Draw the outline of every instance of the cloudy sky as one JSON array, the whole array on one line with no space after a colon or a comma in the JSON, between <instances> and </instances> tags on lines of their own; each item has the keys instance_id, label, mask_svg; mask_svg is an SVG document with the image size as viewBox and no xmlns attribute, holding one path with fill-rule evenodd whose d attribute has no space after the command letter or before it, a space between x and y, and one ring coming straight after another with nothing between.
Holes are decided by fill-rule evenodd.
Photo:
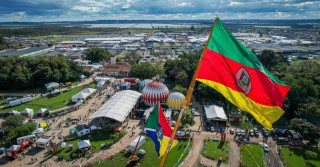
<instances>
[{"instance_id":1,"label":"cloudy sky","mask_svg":"<svg viewBox=\"0 0 320 167\"><path fill-rule=\"evenodd\" d=\"M133 19L137 20L146 19L181 19L185 20L198 19L214 19L217 14L222 19L320 19L320 0L0 0L0 22L23 21L73 21L96 20L112 20Z\"/></svg>"}]
</instances>

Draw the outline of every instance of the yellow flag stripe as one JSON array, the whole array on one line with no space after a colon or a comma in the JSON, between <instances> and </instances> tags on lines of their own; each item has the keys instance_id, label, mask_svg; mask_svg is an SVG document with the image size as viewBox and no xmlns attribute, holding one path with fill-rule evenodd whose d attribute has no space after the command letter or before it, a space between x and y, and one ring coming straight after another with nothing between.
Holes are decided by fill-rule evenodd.
<instances>
[{"instance_id":1,"label":"yellow flag stripe","mask_svg":"<svg viewBox=\"0 0 320 167\"><path fill-rule=\"evenodd\" d=\"M162 143L161 144L159 151L159 157L162 157L165 153L167 147L170 140L170 138L164 137L162 138L164 139L158 140ZM177 140L173 140L173 142L171 146L170 150L177 145L178 141Z\"/></svg>"},{"instance_id":2,"label":"yellow flag stripe","mask_svg":"<svg viewBox=\"0 0 320 167\"><path fill-rule=\"evenodd\" d=\"M248 112L261 124L267 129L272 130L272 124L280 118L284 113L284 111L278 106L267 106L257 103L249 98L244 94L240 92L234 90L222 84L212 81L204 79L196 79L199 81L213 88L219 92L228 100L235 105L240 109Z\"/></svg>"}]
</instances>

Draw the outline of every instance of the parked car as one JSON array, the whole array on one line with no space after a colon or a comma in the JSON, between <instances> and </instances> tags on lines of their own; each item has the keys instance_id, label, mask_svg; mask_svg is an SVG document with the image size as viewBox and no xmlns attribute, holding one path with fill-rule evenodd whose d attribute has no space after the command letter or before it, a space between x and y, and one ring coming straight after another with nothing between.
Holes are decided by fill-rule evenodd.
<instances>
[{"instance_id":1,"label":"parked car","mask_svg":"<svg viewBox=\"0 0 320 167\"><path fill-rule=\"evenodd\" d=\"M241 134L241 133L240 129L236 129L236 136L240 136Z\"/></svg>"},{"instance_id":2,"label":"parked car","mask_svg":"<svg viewBox=\"0 0 320 167\"><path fill-rule=\"evenodd\" d=\"M193 108L192 107L191 113L194 114L195 113L195 109Z\"/></svg>"},{"instance_id":3,"label":"parked car","mask_svg":"<svg viewBox=\"0 0 320 167\"><path fill-rule=\"evenodd\" d=\"M233 135L234 133L234 129L230 129L230 134Z\"/></svg>"},{"instance_id":4,"label":"parked car","mask_svg":"<svg viewBox=\"0 0 320 167\"><path fill-rule=\"evenodd\" d=\"M263 143L263 150L266 152L270 151L269 150L269 148L267 144L265 143Z\"/></svg>"},{"instance_id":5,"label":"parked car","mask_svg":"<svg viewBox=\"0 0 320 167\"><path fill-rule=\"evenodd\" d=\"M259 130L256 128L254 128L254 135L257 137L259 137Z\"/></svg>"},{"instance_id":6,"label":"parked car","mask_svg":"<svg viewBox=\"0 0 320 167\"><path fill-rule=\"evenodd\" d=\"M264 136L267 137L269 136L269 131L265 129L262 130L264 131L262 131Z\"/></svg>"},{"instance_id":7,"label":"parked car","mask_svg":"<svg viewBox=\"0 0 320 167\"><path fill-rule=\"evenodd\" d=\"M244 130L241 130L241 136L246 136L246 134Z\"/></svg>"},{"instance_id":8,"label":"parked car","mask_svg":"<svg viewBox=\"0 0 320 167\"><path fill-rule=\"evenodd\" d=\"M206 126L206 130L209 131L213 132L214 131L214 127L212 126Z\"/></svg>"},{"instance_id":9,"label":"parked car","mask_svg":"<svg viewBox=\"0 0 320 167\"><path fill-rule=\"evenodd\" d=\"M253 137L254 135L254 130L252 128L249 132L250 137Z\"/></svg>"},{"instance_id":10,"label":"parked car","mask_svg":"<svg viewBox=\"0 0 320 167\"><path fill-rule=\"evenodd\" d=\"M185 131L179 130L178 132L177 130L176 136L181 136L179 137L185 136L186 132L185 134Z\"/></svg>"},{"instance_id":11,"label":"parked car","mask_svg":"<svg viewBox=\"0 0 320 167\"><path fill-rule=\"evenodd\" d=\"M220 132L223 133L225 132L225 128L220 128Z\"/></svg>"}]
</instances>

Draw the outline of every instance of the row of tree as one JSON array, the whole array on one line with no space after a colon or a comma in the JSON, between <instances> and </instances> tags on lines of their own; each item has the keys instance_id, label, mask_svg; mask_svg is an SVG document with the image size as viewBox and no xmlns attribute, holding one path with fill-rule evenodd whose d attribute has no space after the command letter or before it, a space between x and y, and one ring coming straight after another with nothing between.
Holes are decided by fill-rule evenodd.
<instances>
[{"instance_id":1,"label":"row of tree","mask_svg":"<svg viewBox=\"0 0 320 167\"><path fill-rule=\"evenodd\" d=\"M55 82L60 82L75 81L79 80L79 76L83 74L88 75L86 71L85 71L75 62L67 60L64 56L61 55L56 57L30 57L22 58L13 56L8 58L0 58L0 90L17 89L25 89L43 87L46 83L54 81Z\"/></svg>"}]
</instances>

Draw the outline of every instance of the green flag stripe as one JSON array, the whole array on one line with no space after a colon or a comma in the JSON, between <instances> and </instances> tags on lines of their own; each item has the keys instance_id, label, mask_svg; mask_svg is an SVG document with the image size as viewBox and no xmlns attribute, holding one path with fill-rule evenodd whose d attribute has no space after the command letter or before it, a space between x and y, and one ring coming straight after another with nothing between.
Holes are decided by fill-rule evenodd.
<instances>
[{"instance_id":1,"label":"green flag stripe","mask_svg":"<svg viewBox=\"0 0 320 167\"><path fill-rule=\"evenodd\" d=\"M150 129L154 129L156 130L157 125L158 127L159 121L159 104L157 104L150 115L149 116L148 120L146 124L146 128Z\"/></svg>"},{"instance_id":2,"label":"green flag stripe","mask_svg":"<svg viewBox=\"0 0 320 167\"><path fill-rule=\"evenodd\" d=\"M224 26L220 20L218 19L216 23L208 44L208 49L212 50L221 54L224 56L229 58L248 67L254 68L264 73L272 79L272 81L278 84L282 85L286 85L285 83L279 80L275 77L266 69L263 66L259 61L257 57L247 48L240 42L230 33L228 31Z\"/></svg>"}]
</instances>

